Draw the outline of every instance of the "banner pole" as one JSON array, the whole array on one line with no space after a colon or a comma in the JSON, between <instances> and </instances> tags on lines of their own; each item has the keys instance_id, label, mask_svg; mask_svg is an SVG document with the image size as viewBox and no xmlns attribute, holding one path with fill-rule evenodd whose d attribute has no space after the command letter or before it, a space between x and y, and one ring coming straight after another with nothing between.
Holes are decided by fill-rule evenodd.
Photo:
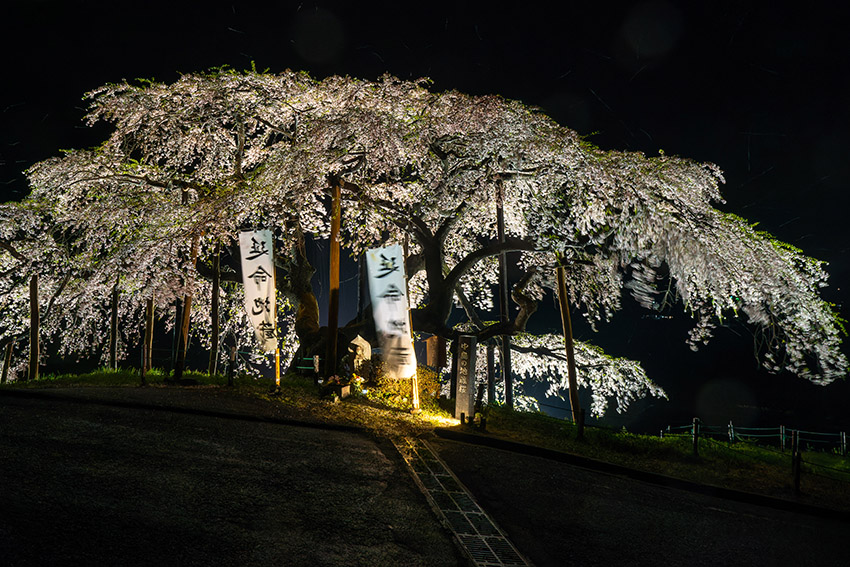
<instances>
[{"instance_id":1,"label":"banner pole","mask_svg":"<svg viewBox=\"0 0 850 567\"><path fill-rule=\"evenodd\" d=\"M275 379L276 387L279 391L280 385L280 349L276 347L275 354Z\"/></svg>"},{"instance_id":2,"label":"banner pole","mask_svg":"<svg viewBox=\"0 0 850 567\"><path fill-rule=\"evenodd\" d=\"M421 412L419 394L418 373L418 364L411 378L412 384L412 408L411 413L417 414ZM406 263L409 251L408 241L409 235L405 232L403 244L403 255L402 262L406 268ZM412 316L409 301L407 314L408 318L408 323L411 335L412 335ZM405 293L409 299L409 280L405 276Z\"/></svg>"}]
</instances>

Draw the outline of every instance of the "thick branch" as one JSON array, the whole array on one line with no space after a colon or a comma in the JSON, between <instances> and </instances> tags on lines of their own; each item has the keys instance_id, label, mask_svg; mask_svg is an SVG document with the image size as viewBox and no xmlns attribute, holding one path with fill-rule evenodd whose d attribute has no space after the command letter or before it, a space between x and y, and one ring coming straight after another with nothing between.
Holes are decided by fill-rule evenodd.
<instances>
[{"instance_id":1,"label":"thick branch","mask_svg":"<svg viewBox=\"0 0 850 567\"><path fill-rule=\"evenodd\" d=\"M477 313L474 307L465 295L462 289L458 288L455 292L467 316L472 323L478 330L483 329L485 325Z\"/></svg>"},{"instance_id":2,"label":"thick branch","mask_svg":"<svg viewBox=\"0 0 850 567\"><path fill-rule=\"evenodd\" d=\"M454 289L461 277L479 261L485 258L497 255L503 252L530 251L537 250L532 243L521 239L511 238L502 243L493 243L474 251L469 254L456 264L454 268L447 274L444 281L444 285Z\"/></svg>"},{"instance_id":3,"label":"thick branch","mask_svg":"<svg viewBox=\"0 0 850 567\"><path fill-rule=\"evenodd\" d=\"M0 241L0 248L8 252L15 259L23 262L27 261L27 258L18 252L16 249L6 242Z\"/></svg>"}]
</instances>

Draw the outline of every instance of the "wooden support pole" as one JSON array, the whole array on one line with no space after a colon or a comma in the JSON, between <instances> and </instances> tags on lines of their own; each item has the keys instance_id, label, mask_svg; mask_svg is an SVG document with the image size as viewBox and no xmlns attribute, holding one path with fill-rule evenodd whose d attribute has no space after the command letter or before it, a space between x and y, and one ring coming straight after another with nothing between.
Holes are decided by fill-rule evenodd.
<instances>
[{"instance_id":1,"label":"wooden support pole","mask_svg":"<svg viewBox=\"0 0 850 567\"><path fill-rule=\"evenodd\" d=\"M228 371L228 386L232 387L234 384L235 369L237 356L237 347L235 346L231 346L230 355L230 361Z\"/></svg>"},{"instance_id":2,"label":"wooden support pole","mask_svg":"<svg viewBox=\"0 0 850 567\"><path fill-rule=\"evenodd\" d=\"M116 281L113 287L111 298L111 313L110 330L109 353L109 367L114 370L117 369L118 335L118 315L119 291L118 280L116 277Z\"/></svg>"},{"instance_id":3,"label":"wooden support pole","mask_svg":"<svg viewBox=\"0 0 850 567\"><path fill-rule=\"evenodd\" d=\"M334 180L332 190L331 216L329 294L328 331L328 337L326 363L326 377L330 377L336 374L337 368L337 341L339 306L339 289L340 245L339 234L341 226L341 184L338 180Z\"/></svg>"},{"instance_id":4,"label":"wooden support pole","mask_svg":"<svg viewBox=\"0 0 850 567\"><path fill-rule=\"evenodd\" d=\"M501 335L502 348L501 353L502 372L505 386L505 405L509 408L513 408L512 372L510 350L510 335ZM509 294L506 253L502 251L499 255L500 319L501 323L507 323L509 319ZM500 181L498 182L499 200L497 207L497 232L499 243L505 243L505 232L504 213L502 205L502 186Z\"/></svg>"},{"instance_id":5,"label":"wooden support pole","mask_svg":"<svg viewBox=\"0 0 850 567\"><path fill-rule=\"evenodd\" d=\"M29 361L28 380L37 380L39 376L39 355L40 347L39 343L40 325L40 319L38 299L38 274L33 274L30 281L30 346Z\"/></svg>"},{"instance_id":6,"label":"wooden support pole","mask_svg":"<svg viewBox=\"0 0 850 567\"><path fill-rule=\"evenodd\" d=\"M490 342L487 346L487 403L492 405L495 401L495 345Z\"/></svg>"},{"instance_id":7,"label":"wooden support pole","mask_svg":"<svg viewBox=\"0 0 850 567\"><path fill-rule=\"evenodd\" d=\"M416 414L421 412L420 403L418 372L418 364L411 379L412 395L412 413ZM408 235L405 233L403 245L403 262L406 266L409 250ZM410 306L408 303L408 326L412 335L412 316L410 310ZM410 297L407 276L405 279L405 293L408 298Z\"/></svg>"},{"instance_id":8,"label":"wooden support pole","mask_svg":"<svg viewBox=\"0 0 850 567\"><path fill-rule=\"evenodd\" d=\"M178 380L182 379L187 353L189 332L191 317L191 311L193 300L193 294L191 290L193 282L191 278L188 283L189 290L185 295L183 303L182 320L180 324L180 330L176 364L175 365L174 379ZM193 267L196 263L199 252L200 238L200 234L196 234L193 238L191 249L191 263Z\"/></svg>"},{"instance_id":9,"label":"wooden support pole","mask_svg":"<svg viewBox=\"0 0 850 567\"><path fill-rule=\"evenodd\" d=\"M5 350L4 363L2 374L2 378L0 378L0 383L4 384L7 382L11 360L12 353L14 341L10 341L6 346Z\"/></svg>"},{"instance_id":10,"label":"wooden support pole","mask_svg":"<svg viewBox=\"0 0 850 567\"><path fill-rule=\"evenodd\" d=\"M220 336L220 318L219 314L220 290L220 244L217 242L213 259L213 271L211 303L211 344L208 367L208 374L211 376L215 374L217 370L217 364Z\"/></svg>"},{"instance_id":11,"label":"wooden support pole","mask_svg":"<svg viewBox=\"0 0 850 567\"><path fill-rule=\"evenodd\" d=\"M569 305L566 287L564 270L563 266L558 266L556 273L558 289L558 297L559 301L568 367L568 382L570 403L573 421L577 423L578 421L581 408L577 388L577 378L575 365L574 342L572 331Z\"/></svg>"},{"instance_id":12,"label":"wooden support pole","mask_svg":"<svg viewBox=\"0 0 850 567\"><path fill-rule=\"evenodd\" d=\"M274 355L275 382L275 386L273 390L275 394L280 394L280 382L281 378L280 369L280 349L276 347Z\"/></svg>"},{"instance_id":13,"label":"wooden support pole","mask_svg":"<svg viewBox=\"0 0 850 567\"><path fill-rule=\"evenodd\" d=\"M191 316L191 310L193 298L191 293L184 295L182 315L179 327L177 356L175 365L174 378L176 380L182 379L185 366L188 344L188 338Z\"/></svg>"},{"instance_id":14,"label":"wooden support pole","mask_svg":"<svg viewBox=\"0 0 850 567\"><path fill-rule=\"evenodd\" d=\"M152 352L154 327L155 309L153 295L146 301L146 316L145 327L144 350L144 373L149 372L152 368Z\"/></svg>"}]
</instances>

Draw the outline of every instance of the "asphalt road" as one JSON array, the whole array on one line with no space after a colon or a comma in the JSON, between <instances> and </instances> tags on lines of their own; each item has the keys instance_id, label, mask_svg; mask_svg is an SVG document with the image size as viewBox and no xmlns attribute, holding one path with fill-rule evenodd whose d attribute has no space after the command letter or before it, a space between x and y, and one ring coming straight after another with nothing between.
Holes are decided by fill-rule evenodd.
<instances>
[{"instance_id":1,"label":"asphalt road","mask_svg":"<svg viewBox=\"0 0 850 567\"><path fill-rule=\"evenodd\" d=\"M171 566L216 565L333 566L466 565L448 533L439 523L410 478L393 444L359 433L177 413L50 400L24 399L0 395L0 566L63 565L104 566Z\"/></svg>"},{"instance_id":2,"label":"asphalt road","mask_svg":"<svg viewBox=\"0 0 850 567\"><path fill-rule=\"evenodd\" d=\"M0 391L0 566L60 565L255 566L450 566L468 564L411 479L392 443L357 431L295 424L279 413L281 406L247 398L223 399L214 392L149 388L133 389L68 390L61 393L79 401L10 396ZM604 473L546 459L436 438L428 441L523 554L538 566L593 566L846 565L848 523L732 501ZM276 423L214 416L222 410L274 418ZM161 409L107 405L112 398L122 404L155 404ZM166 409L169 405L185 409L177 413Z\"/></svg>"},{"instance_id":3,"label":"asphalt road","mask_svg":"<svg viewBox=\"0 0 850 567\"><path fill-rule=\"evenodd\" d=\"M732 565L811 566L848 566L848 523L727 500L589 470L545 459L435 438L430 444L525 556L538 566L665 566L712 567Z\"/></svg>"}]
</instances>

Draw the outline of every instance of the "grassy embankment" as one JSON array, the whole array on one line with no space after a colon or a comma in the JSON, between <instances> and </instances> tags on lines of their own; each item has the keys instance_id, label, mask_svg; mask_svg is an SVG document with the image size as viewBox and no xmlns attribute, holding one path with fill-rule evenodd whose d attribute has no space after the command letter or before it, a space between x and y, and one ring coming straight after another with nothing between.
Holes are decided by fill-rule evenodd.
<instances>
[{"instance_id":1,"label":"grassy embankment","mask_svg":"<svg viewBox=\"0 0 850 567\"><path fill-rule=\"evenodd\" d=\"M590 427L585 429L584 440L577 439L574 424L540 414L511 411L503 407L485 408L487 431L480 433L556 450L700 483L801 501L826 507L850 510L850 458L833 453L804 451L800 494L794 495L790 452L743 442L732 444L715 440L701 439L698 457L694 457L691 435L657 437ZM198 384L192 387L225 391L237 396L257 397L279 404L292 416L317 421L357 425L381 435L415 435L427 433L435 427L461 427L431 396L423 396L423 412L414 416L404 409L409 404L405 395L396 388L371 387L339 402L308 380L287 378L282 380L280 392L272 395L269 382L243 377L236 378L234 388L227 388L227 377L190 372L185 377ZM86 374L46 376L35 383L12 384L6 387L127 387L140 385L137 371L102 370ZM163 387L166 375L154 370L148 377L150 387Z\"/></svg>"}]
</instances>

